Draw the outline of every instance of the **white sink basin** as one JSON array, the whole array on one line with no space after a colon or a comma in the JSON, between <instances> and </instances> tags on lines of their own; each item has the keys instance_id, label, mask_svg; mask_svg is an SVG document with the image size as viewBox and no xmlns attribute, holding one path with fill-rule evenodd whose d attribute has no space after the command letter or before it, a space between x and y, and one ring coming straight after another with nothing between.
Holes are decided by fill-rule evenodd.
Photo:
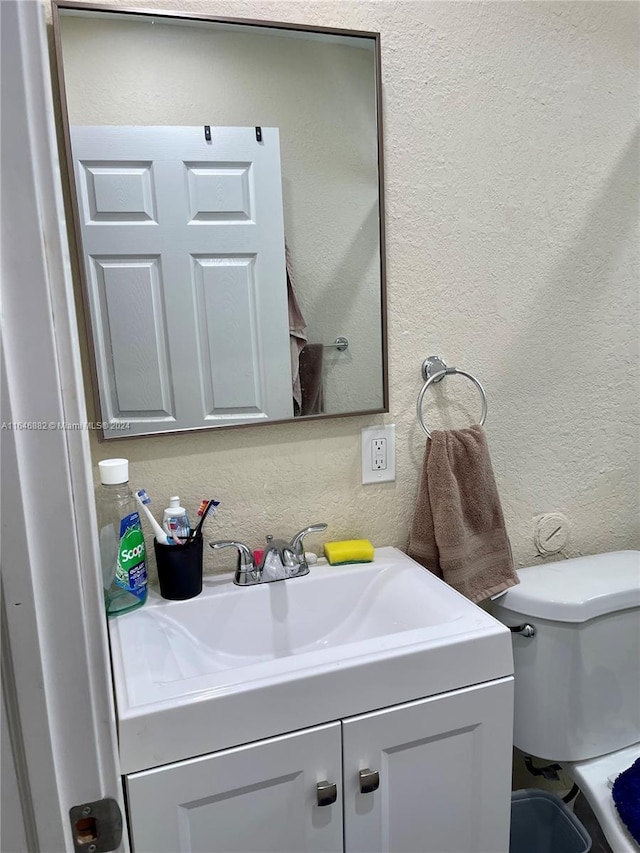
<instances>
[{"instance_id":1,"label":"white sink basin","mask_svg":"<svg viewBox=\"0 0 640 853\"><path fill-rule=\"evenodd\" d=\"M125 773L223 748L512 674L511 645L508 629L396 549L380 548L371 564L336 567L316 565L306 577L250 587L235 587L231 575L208 577L201 596L182 602L169 602L152 592L145 607L109 622L119 718L121 762Z\"/></svg>"},{"instance_id":2,"label":"white sink basin","mask_svg":"<svg viewBox=\"0 0 640 853\"><path fill-rule=\"evenodd\" d=\"M319 566L299 584L275 582L242 589L228 583L209 588L204 595L189 601L150 607L142 611L135 627L132 619L122 630L136 630L136 642L146 649L152 682L172 682L206 674L233 670L293 655L301 655L450 622L459 617L458 601L451 601L443 586L433 586L426 572L417 572L409 561L392 568L381 559L372 565L336 569L329 566ZM297 661L295 665L305 666L307 661Z\"/></svg>"}]
</instances>

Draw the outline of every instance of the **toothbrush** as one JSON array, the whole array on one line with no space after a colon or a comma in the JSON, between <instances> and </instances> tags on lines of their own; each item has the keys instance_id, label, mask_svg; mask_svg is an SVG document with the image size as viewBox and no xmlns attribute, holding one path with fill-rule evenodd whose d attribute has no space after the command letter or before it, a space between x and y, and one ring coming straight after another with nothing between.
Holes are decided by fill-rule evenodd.
<instances>
[{"instance_id":1,"label":"toothbrush","mask_svg":"<svg viewBox=\"0 0 640 853\"><path fill-rule=\"evenodd\" d=\"M215 500L203 500L197 514L201 516L197 526L190 539L195 539L200 535L205 519L211 510L215 516L216 512L216 508L220 502Z\"/></svg>"},{"instance_id":2,"label":"toothbrush","mask_svg":"<svg viewBox=\"0 0 640 853\"><path fill-rule=\"evenodd\" d=\"M173 539L169 537L158 523L146 505L152 501L144 489L140 489L135 494L136 499L146 515L153 530L158 543L166 545L171 545L175 544Z\"/></svg>"}]
</instances>

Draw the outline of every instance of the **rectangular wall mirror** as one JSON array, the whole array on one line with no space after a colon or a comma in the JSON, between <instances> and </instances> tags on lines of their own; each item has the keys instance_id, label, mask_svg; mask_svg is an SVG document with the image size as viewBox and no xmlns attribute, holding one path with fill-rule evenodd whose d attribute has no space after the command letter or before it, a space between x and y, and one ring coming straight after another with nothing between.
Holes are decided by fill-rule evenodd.
<instances>
[{"instance_id":1,"label":"rectangular wall mirror","mask_svg":"<svg viewBox=\"0 0 640 853\"><path fill-rule=\"evenodd\" d=\"M380 66L378 34L113 8L70 2L54 2L54 34L65 146L94 387L105 438L382 412L388 411Z\"/></svg>"}]
</instances>

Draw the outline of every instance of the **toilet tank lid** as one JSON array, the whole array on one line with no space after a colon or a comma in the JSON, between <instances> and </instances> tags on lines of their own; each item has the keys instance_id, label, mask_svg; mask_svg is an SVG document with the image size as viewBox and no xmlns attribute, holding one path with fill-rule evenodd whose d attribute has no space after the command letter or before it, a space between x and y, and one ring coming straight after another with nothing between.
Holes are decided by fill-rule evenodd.
<instances>
[{"instance_id":1,"label":"toilet tank lid","mask_svg":"<svg viewBox=\"0 0 640 853\"><path fill-rule=\"evenodd\" d=\"M528 616L563 622L582 622L607 613L640 606L640 551L628 550L577 558L517 570L520 583L494 602L495 611L505 608Z\"/></svg>"}]
</instances>

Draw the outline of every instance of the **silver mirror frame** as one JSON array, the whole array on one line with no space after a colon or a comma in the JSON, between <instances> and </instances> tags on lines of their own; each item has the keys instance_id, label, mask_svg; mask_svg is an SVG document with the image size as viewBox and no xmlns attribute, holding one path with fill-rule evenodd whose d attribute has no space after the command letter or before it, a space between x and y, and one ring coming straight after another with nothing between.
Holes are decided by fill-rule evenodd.
<instances>
[{"instance_id":1,"label":"silver mirror frame","mask_svg":"<svg viewBox=\"0 0 640 853\"><path fill-rule=\"evenodd\" d=\"M154 436L197 432L221 429L225 430L264 425L282 424L377 414L389 412L388 349L388 334L384 200L383 131L380 33L375 32L260 20L193 14L187 12L119 7L68 0L51 0L54 50L53 79L56 119L61 136L60 146L66 172L65 203L68 221L72 221L73 227L68 229L71 255L76 265L74 271L80 279L86 333L95 423L102 423L93 332L88 302L88 289L85 275L80 234L80 216L74 175L62 49L61 15L65 10L124 15L146 18L161 17L168 19L196 21L269 29L276 29L371 39L374 43L375 81L375 94L377 125L378 207L379 216L382 377L382 407L373 409L330 414L324 413L284 419L267 420L252 424L219 425L208 427L152 433ZM101 441L114 441L120 437L105 437L101 428L97 433ZM150 436L122 434L122 438L145 438Z\"/></svg>"}]
</instances>

